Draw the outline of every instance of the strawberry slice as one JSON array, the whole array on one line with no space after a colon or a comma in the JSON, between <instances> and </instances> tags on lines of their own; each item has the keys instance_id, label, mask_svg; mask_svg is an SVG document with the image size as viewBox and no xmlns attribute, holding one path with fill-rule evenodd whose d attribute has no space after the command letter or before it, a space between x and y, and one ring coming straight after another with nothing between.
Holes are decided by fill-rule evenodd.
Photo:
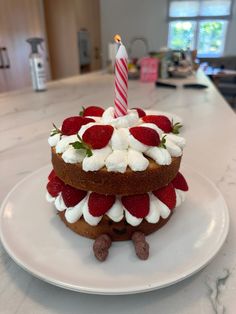
<instances>
[{"instance_id":1,"label":"strawberry slice","mask_svg":"<svg viewBox=\"0 0 236 314\"><path fill-rule=\"evenodd\" d=\"M144 110L140 108L133 108L131 109L135 109L138 113L139 118L146 116L146 114Z\"/></svg>"},{"instance_id":2,"label":"strawberry slice","mask_svg":"<svg viewBox=\"0 0 236 314\"><path fill-rule=\"evenodd\" d=\"M173 184L176 189L179 189L183 191L188 191L188 185L183 175L179 172L178 172L176 176L172 181L171 183Z\"/></svg>"},{"instance_id":3,"label":"strawberry slice","mask_svg":"<svg viewBox=\"0 0 236 314\"><path fill-rule=\"evenodd\" d=\"M74 188L69 185L65 185L62 191L62 197L64 202L67 207L72 207L76 205L87 195L87 191L84 191Z\"/></svg>"},{"instance_id":4,"label":"strawberry slice","mask_svg":"<svg viewBox=\"0 0 236 314\"><path fill-rule=\"evenodd\" d=\"M85 108L83 112L83 116L85 117L86 116L92 116L101 117L103 115L104 111L104 109L98 106L90 106L86 108Z\"/></svg>"},{"instance_id":5,"label":"strawberry slice","mask_svg":"<svg viewBox=\"0 0 236 314\"><path fill-rule=\"evenodd\" d=\"M56 176L54 177L52 177L48 183L46 188L47 188L48 193L52 196L54 197L58 196L59 193L63 190L64 186L64 182L61 180Z\"/></svg>"},{"instance_id":6,"label":"strawberry slice","mask_svg":"<svg viewBox=\"0 0 236 314\"><path fill-rule=\"evenodd\" d=\"M129 213L137 218L143 218L148 215L150 203L148 194L146 193L147 194L142 194L127 196L123 196L121 199L123 205L129 212Z\"/></svg>"},{"instance_id":7,"label":"strawberry slice","mask_svg":"<svg viewBox=\"0 0 236 314\"><path fill-rule=\"evenodd\" d=\"M113 127L109 125L95 125L93 126L92 126L85 131L82 137L83 141L93 149L100 149L106 146L110 140L111 137L113 133Z\"/></svg>"},{"instance_id":8,"label":"strawberry slice","mask_svg":"<svg viewBox=\"0 0 236 314\"><path fill-rule=\"evenodd\" d=\"M55 172L53 168L48 177L49 182L50 181L55 177L56 177L56 173Z\"/></svg>"},{"instance_id":9,"label":"strawberry slice","mask_svg":"<svg viewBox=\"0 0 236 314\"><path fill-rule=\"evenodd\" d=\"M176 205L176 195L174 187L172 183L171 183L166 186L155 191L153 191L153 194L162 202L170 209L174 209L174 208Z\"/></svg>"},{"instance_id":10,"label":"strawberry slice","mask_svg":"<svg viewBox=\"0 0 236 314\"><path fill-rule=\"evenodd\" d=\"M93 192L89 195L88 204L89 211L92 216L97 217L104 215L113 205L115 203L116 197L113 195L104 195Z\"/></svg>"},{"instance_id":11,"label":"strawberry slice","mask_svg":"<svg viewBox=\"0 0 236 314\"><path fill-rule=\"evenodd\" d=\"M172 125L170 119L163 115L147 115L144 117L142 117L142 120L147 123L152 123L154 124L161 129L166 133L170 133L172 130Z\"/></svg>"},{"instance_id":12,"label":"strawberry slice","mask_svg":"<svg viewBox=\"0 0 236 314\"><path fill-rule=\"evenodd\" d=\"M87 124L91 122L96 122L93 119L79 116L73 116L75 117L70 117L64 120L62 126L61 131L63 135L67 135L67 136L75 134L80 130L81 126Z\"/></svg>"},{"instance_id":13,"label":"strawberry slice","mask_svg":"<svg viewBox=\"0 0 236 314\"><path fill-rule=\"evenodd\" d=\"M159 146L160 142L160 138L158 133L154 130L148 127L145 127L140 126L136 127L133 127L129 129L129 130L133 137L142 143L149 146Z\"/></svg>"}]
</instances>

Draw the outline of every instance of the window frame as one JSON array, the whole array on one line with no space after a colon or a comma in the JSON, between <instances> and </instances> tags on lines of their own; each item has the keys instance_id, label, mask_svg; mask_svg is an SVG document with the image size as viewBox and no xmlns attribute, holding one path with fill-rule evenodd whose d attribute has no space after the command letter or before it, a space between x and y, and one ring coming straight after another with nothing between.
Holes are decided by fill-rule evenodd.
<instances>
[{"instance_id":1,"label":"window frame","mask_svg":"<svg viewBox=\"0 0 236 314\"><path fill-rule=\"evenodd\" d=\"M223 50L220 54L206 54L199 56L200 58L203 57L203 58L208 57L222 57L224 54L225 49L227 42L228 33L227 30L229 29L233 14L234 2L236 0L231 0L230 8L230 12L228 15L206 16L199 15L195 16L187 17L169 17L170 4L175 1L177 0L168 0L167 3L167 15L168 31L167 46L169 46L169 34L170 22L177 21L191 21L196 22L196 26L194 42L194 49L197 49L198 45L199 31L199 26L201 21L210 20L208 21L217 20L223 20L228 21L227 29L225 33L224 49ZM202 0L197 0L198 2L202 2ZM197 1L195 0L187 0L190 1Z\"/></svg>"}]
</instances>

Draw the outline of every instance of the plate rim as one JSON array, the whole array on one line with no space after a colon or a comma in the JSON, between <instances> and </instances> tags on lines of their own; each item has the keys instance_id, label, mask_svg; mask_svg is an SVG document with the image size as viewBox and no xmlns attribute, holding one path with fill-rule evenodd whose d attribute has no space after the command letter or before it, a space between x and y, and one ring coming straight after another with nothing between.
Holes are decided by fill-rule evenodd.
<instances>
[{"instance_id":1,"label":"plate rim","mask_svg":"<svg viewBox=\"0 0 236 314\"><path fill-rule=\"evenodd\" d=\"M215 184L206 176L197 170L187 164L182 165L181 164L182 168L187 168L201 177L210 184L213 189L218 193L224 205L224 214L225 222L224 227L221 238L217 247L213 251L210 258L206 258L201 264L201 265L185 274L184 276L181 276L174 280L157 286L155 283L149 284L139 285L134 288L118 288L113 289L109 288L108 289L102 288L87 287L66 283L49 277L41 272L32 269L32 267L28 268L20 258L18 258L12 249L8 246L7 241L4 237L1 225L3 222L3 212L8 201L8 200L18 187L37 173L42 171L47 168L50 168L50 163L40 168L27 175L16 183L9 192L8 192L3 201L0 208L0 240L5 250L15 263L23 269L35 277L43 281L58 287L66 289L72 291L84 293L88 294L101 295L122 295L135 294L147 292L164 288L175 284L192 276L207 266L215 257L222 247L227 237L229 230L230 221L229 210L226 202L221 192Z\"/></svg>"}]
</instances>

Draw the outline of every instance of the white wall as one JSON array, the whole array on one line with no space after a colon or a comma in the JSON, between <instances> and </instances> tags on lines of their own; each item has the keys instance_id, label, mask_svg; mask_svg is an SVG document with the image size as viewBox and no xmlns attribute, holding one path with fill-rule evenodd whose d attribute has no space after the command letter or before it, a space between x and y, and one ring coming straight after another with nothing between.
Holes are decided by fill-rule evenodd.
<instances>
[{"instance_id":1,"label":"white wall","mask_svg":"<svg viewBox=\"0 0 236 314\"><path fill-rule=\"evenodd\" d=\"M129 48L129 43L132 38L138 36L145 37L149 42L149 51L158 50L163 46L167 46L168 29L167 18L168 0L100 0L101 12L102 47L103 51L103 65L107 59L108 43L113 41L114 34L118 33L120 34L125 45ZM234 1L233 18L230 23L226 40L225 55L236 55L236 0ZM133 47L133 56L139 55L144 49L140 42Z\"/></svg>"},{"instance_id":2,"label":"white wall","mask_svg":"<svg viewBox=\"0 0 236 314\"><path fill-rule=\"evenodd\" d=\"M121 35L123 43L128 47L131 39L138 36L145 37L148 41L150 51L157 50L161 47L167 45L167 40L168 30L166 21L167 13L167 0L100 0L101 12L102 47L103 49L103 61L108 59L107 58L108 43L113 41L113 36L118 33ZM141 42L137 42L133 48L133 55L139 54L141 50L145 51Z\"/></svg>"}]
</instances>

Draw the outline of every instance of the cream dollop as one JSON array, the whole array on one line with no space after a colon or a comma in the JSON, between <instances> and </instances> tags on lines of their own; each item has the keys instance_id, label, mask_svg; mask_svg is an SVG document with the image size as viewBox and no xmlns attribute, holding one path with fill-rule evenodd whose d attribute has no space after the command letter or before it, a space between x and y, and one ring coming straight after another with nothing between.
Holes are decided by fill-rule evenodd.
<instances>
[{"instance_id":1,"label":"cream dollop","mask_svg":"<svg viewBox=\"0 0 236 314\"><path fill-rule=\"evenodd\" d=\"M127 158L127 154L128 156L127 150L115 150L106 158L105 163L106 167L108 172L117 172L124 173L126 170L128 161Z\"/></svg>"},{"instance_id":2,"label":"cream dollop","mask_svg":"<svg viewBox=\"0 0 236 314\"><path fill-rule=\"evenodd\" d=\"M142 171L146 170L149 164L149 161L144 157L142 153L130 148L129 147L127 159L128 159L128 164L132 171Z\"/></svg>"},{"instance_id":3,"label":"cream dollop","mask_svg":"<svg viewBox=\"0 0 236 314\"><path fill-rule=\"evenodd\" d=\"M90 214L88 206L88 202L85 202L83 206L83 210L82 208L83 213L83 217L88 224L94 226L96 226L101 220L103 216L95 217Z\"/></svg>"},{"instance_id":4,"label":"cream dollop","mask_svg":"<svg viewBox=\"0 0 236 314\"><path fill-rule=\"evenodd\" d=\"M56 197L55 202L55 206L58 211L64 211L66 208L66 206L62 197L61 193L58 193L60 194Z\"/></svg>"},{"instance_id":5,"label":"cream dollop","mask_svg":"<svg viewBox=\"0 0 236 314\"><path fill-rule=\"evenodd\" d=\"M124 216L124 212L123 207L120 201L117 200L113 205L108 211L106 214L112 221L117 222L121 221L122 220Z\"/></svg>"},{"instance_id":6,"label":"cream dollop","mask_svg":"<svg viewBox=\"0 0 236 314\"><path fill-rule=\"evenodd\" d=\"M71 146L68 146L72 143L76 142L78 140L77 135L71 135L69 136L62 136L62 137L59 141L56 146L56 153L63 153Z\"/></svg>"},{"instance_id":7,"label":"cream dollop","mask_svg":"<svg viewBox=\"0 0 236 314\"><path fill-rule=\"evenodd\" d=\"M145 154L153 159L157 164L162 165L170 165L172 160L171 157L171 156L167 149L160 147L150 147L145 153Z\"/></svg>"},{"instance_id":8,"label":"cream dollop","mask_svg":"<svg viewBox=\"0 0 236 314\"><path fill-rule=\"evenodd\" d=\"M173 142L167 137L166 140L165 145L171 156L176 157L178 157L182 155L182 149Z\"/></svg>"},{"instance_id":9,"label":"cream dollop","mask_svg":"<svg viewBox=\"0 0 236 314\"><path fill-rule=\"evenodd\" d=\"M106 158L112 153L112 149L108 146L105 147L101 149L92 150L92 156L88 157L88 156L85 157L82 163L82 167L84 171L96 171L104 167Z\"/></svg>"},{"instance_id":10,"label":"cream dollop","mask_svg":"<svg viewBox=\"0 0 236 314\"><path fill-rule=\"evenodd\" d=\"M85 203L87 200L86 196L85 198L81 200L78 204L73 207L70 207L66 209L65 216L66 220L70 223L73 223L80 219L83 214L83 207Z\"/></svg>"},{"instance_id":11,"label":"cream dollop","mask_svg":"<svg viewBox=\"0 0 236 314\"><path fill-rule=\"evenodd\" d=\"M101 122L102 121L105 124L109 124L119 129L120 128L127 128L138 124L139 120L139 118L138 114L136 110L128 110L127 114L125 116L117 117L119 118L114 118L114 115L115 111L114 107L110 107L104 111Z\"/></svg>"},{"instance_id":12,"label":"cream dollop","mask_svg":"<svg viewBox=\"0 0 236 314\"><path fill-rule=\"evenodd\" d=\"M166 134L165 134L167 139L171 141L182 149L185 147L186 143L186 139L180 136L170 133Z\"/></svg>"},{"instance_id":13,"label":"cream dollop","mask_svg":"<svg viewBox=\"0 0 236 314\"><path fill-rule=\"evenodd\" d=\"M57 134L49 136L48 141L49 145L52 147L56 146L57 144L60 140L60 138L61 134L59 133L57 133Z\"/></svg>"},{"instance_id":14,"label":"cream dollop","mask_svg":"<svg viewBox=\"0 0 236 314\"><path fill-rule=\"evenodd\" d=\"M125 209L124 212L125 210L125 216L126 220L129 224L133 226L137 226L141 223L143 219L142 218L138 218L132 215L132 213L131 215L129 211Z\"/></svg>"},{"instance_id":15,"label":"cream dollop","mask_svg":"<svg viewBox=\"0 0 236 314\"><path fill-rule=\"evenodd\" d=\"M151 193L149 193L150 201L150 207L148 215L144 218L150 223L157 223L159 221L160 217L160 212L158 207L159 205L156 197Z\"/></svg>"},{"instance_id":16,"label":"cream dollop","mask_svg":"<svg viewBox=\"0 0 236 314\"><path fill-rule=\"evenodd\" d=\"M122 128L118 129L114 129L110 142L110 144L113 150L124 150L128 148L128 137L129 133L128 129Z\"/></svg>"},{"instance_id":17,"label":"cream dollop","mask_svg":"<svg viewBox=\"0 0 236 314\"><path fill-rule=\"evenodd\" d=\"M62 155L62 159L67 163L72 163L70 164L78 163L82 162L86 155L86 151L83 149L74 149L71 145Z\"/></svg>"}]
</instances>

